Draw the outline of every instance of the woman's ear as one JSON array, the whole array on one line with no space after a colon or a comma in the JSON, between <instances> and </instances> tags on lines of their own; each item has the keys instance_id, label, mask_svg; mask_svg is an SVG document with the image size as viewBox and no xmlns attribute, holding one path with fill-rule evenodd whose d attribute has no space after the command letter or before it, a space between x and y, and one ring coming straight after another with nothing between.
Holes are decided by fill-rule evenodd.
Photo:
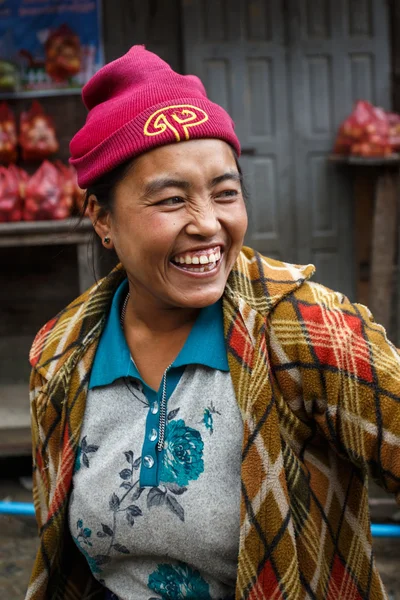
<instances>
[{"instance_id":1,"label":"woman's ear","mask_svg":"<svg viewBox=\"0 0 400 600\"><path fill-rule=\"evenodd\" d=\"M97 234L100 238L103 246L108 249L113 249L114 247L111 235L110 218L110 214L102 209L96 197L93 193L88 200L88 206L87 208L89 217Z\"/></svg>"}]
</instances>

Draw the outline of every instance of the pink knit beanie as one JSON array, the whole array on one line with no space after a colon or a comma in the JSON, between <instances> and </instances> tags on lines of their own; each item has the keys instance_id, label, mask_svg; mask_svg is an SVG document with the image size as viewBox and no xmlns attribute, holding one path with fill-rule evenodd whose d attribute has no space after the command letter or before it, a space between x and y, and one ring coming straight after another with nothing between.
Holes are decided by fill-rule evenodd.
<instances>
[{"instance_id":1,"label":"pink knit beanie","mask_svg":"<svg viewBox=\"0 0 400 600\"><path fill-rule=\"evenodd\" d=\"M79 130L70 143L71 163L77 170L79 187L85 188L102 176L127 160L159 146L192 139L205 138L217 138L228 142L240 155L240 144L235 134L233 121L223 108L210 101L200 80L195 76L178 74L156 55L146 50L144 46L133 46L125 55L101 68L84 87L82 93L83 101L89 112L84 126Z\"/></svg>"}]
</instances>

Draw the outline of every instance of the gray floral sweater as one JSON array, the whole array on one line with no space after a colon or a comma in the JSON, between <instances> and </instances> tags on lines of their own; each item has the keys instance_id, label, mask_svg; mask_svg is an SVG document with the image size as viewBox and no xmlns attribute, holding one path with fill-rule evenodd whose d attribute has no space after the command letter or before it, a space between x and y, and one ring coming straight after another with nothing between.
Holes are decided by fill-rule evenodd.
<instances>
[{"instance_id":1,"label":"gray floral sweater","mask_svg":"<svg viewBox=\"0 0 400 600\"><path fill-rule=\"evenodd\" d=\"M117 291L98 349L92 371L78 454L76 459L69 513L69 525L74 541L85 557L93 574L109 591L109 597L124 600L187 599L226 599L234 596L239 538L240 471L242 435L242 421L231 381L224 342L221 306L217 304L202 311L184 347L168 372L158 391L153 390L145 384L131 359L119 322L119 307L126 289L125 282ZM164 390L167 401L165 438L162 450L157 450L162 416L160 409Z\"/></svg>"}]
</instances>

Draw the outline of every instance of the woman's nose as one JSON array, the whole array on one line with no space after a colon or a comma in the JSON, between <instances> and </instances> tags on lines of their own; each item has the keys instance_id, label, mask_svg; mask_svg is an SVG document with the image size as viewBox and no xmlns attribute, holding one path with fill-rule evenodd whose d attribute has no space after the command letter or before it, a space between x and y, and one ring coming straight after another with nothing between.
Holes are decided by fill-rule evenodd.
<instances>
[{"instance_id":1,"label":"woman's nose","mask_svg":"<svg viewBox=\"0 0 400 600\"><path fill-rule=\"evenodd\" d=\"M190 235L195 235L203 237L214 237L221 229L221 225L218 216L212 209L208 208L195 213L192 217L186 228L187 234Z\"/></svg>"}]
</instances>

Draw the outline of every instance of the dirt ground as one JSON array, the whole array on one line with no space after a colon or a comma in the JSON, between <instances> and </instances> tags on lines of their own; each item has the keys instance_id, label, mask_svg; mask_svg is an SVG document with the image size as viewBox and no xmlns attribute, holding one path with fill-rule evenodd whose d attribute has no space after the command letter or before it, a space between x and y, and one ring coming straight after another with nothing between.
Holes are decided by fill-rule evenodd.
<instances>
[{"instance_id":1,"label":"dirt ground","mask_svg":"<svg viewBox=\"0 0 400 600\"><path fill-rule=\"evenodd\" d=\"M36 525L34 519L0 516L0 600L24 600L32 565L38 544ZM374 546L378 567L389 595L389 600L400 600L400 538L389 539L379 538L374 540ZM0 499L5 499L31 502L31 493L25 489L16 481L3 479L0 483ZM385 510L387 515L394 508L385 506ZM383 508L374 509L376 513Z\"/></svg>"}]
</instances>

